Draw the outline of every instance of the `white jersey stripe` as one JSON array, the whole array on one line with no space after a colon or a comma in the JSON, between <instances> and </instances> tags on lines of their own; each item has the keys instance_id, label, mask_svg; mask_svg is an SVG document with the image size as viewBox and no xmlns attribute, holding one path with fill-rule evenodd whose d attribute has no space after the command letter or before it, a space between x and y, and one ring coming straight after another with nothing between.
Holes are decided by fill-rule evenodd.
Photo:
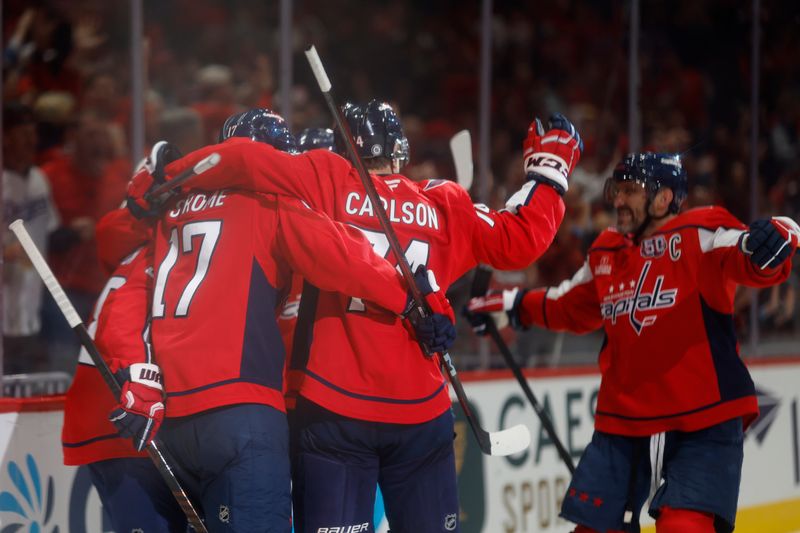
<instances>
[{"instance_id":1,"label":"white jersey stripe","mask_svg":"<svg viewBox=\"0 0 800 533\"><path fill-rule=\"evenodd\" d=\"M740 237L744 231L735 229L728 229L720 227L714 232L704 228L698 228L698 234L700 247L702 252L706 253L715 249L736 246Z\"/></svg>"},{"instance_id":2,"label":"white jersey stripe","mask_svg":"<svg viewBox=\"0 0 800 533\"><path fill-rule=\"evenodd\" d=\"M575 287L579 285L585 284L591 281L593 277L588 261L585 261L582 267L574 274L572 278L564 281L557 286L548 289L546 295L547 299L556 300L563 296Z\"/></svg>"}]
</instances>

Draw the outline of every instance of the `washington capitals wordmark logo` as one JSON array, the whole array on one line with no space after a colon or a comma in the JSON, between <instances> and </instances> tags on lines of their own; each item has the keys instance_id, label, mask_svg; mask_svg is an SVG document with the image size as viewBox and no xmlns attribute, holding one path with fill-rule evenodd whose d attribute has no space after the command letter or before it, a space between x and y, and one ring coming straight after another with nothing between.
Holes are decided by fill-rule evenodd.
<instances>
[{"instance_id":1,"label":"washington capitals wordmark logo","mask_svg":"<svg viewBox=\"0 0 800 533\"><path fill-rule=\"evenodd\" d=\"M647 261L643 266L637 282L630 281L628 285L624 283L619 284L619 294L613 294L616 287L612 284L609 288L610 295L606 296L601 304L601 312L604 319L610 319L612 324L616 324L617 317L627 315L631 325L639 336L645 327L651 325L657 320L656 314L642 315L648 311L671 307L676 303L678 289L663 289L664 275L657 276L652 292L644 292L644 286L653 261Z\"/></svg>"}]
</instances>

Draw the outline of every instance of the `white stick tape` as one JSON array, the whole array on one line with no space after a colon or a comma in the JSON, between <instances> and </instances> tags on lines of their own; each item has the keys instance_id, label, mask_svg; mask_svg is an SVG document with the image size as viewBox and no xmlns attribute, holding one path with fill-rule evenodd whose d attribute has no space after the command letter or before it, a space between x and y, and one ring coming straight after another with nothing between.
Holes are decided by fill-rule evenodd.
<instances>
[{"instance_id":1,"label":"white stick tape","mask_svg":"<svg viewBox=\"0 0 800 533\"><path fill-rule=\"evenodd\" d=\"M196 164L193 170L195 174L200 174L212 168L217 165L220 161L221 157L219 153L214 152Z\"/></svg>"},{"instance_id":2,"label":"white stick tape","mask_svg":"<svg viewBox=\"0 0 800 533\"><path fill-rule=\"evenodd\" d=\"M26 229L21 219L17 219L8 226L18 239L37 272L52 295L68 322L70 327L73 328L82 323L81 319L74 308L43 257L37 248Z\"/></svg>"},{"instance_id":3,"label":"white stick tape","mask_svg":"<svg viewBox=\"0 0 800 533\"><path fill-rule=\"evenodd\" d=\"M326 73L315 47L312 45L305 53L320 88L322 92L326 93L331 90L331 83Z\"/></svg>"}]
</instances>

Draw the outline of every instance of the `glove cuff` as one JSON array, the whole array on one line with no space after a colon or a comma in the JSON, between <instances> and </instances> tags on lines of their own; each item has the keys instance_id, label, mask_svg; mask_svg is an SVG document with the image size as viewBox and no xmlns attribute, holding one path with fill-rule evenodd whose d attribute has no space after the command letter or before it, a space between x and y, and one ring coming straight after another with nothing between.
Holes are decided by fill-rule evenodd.
<instances>
[{"instance_id":1,"label":"glove cuff","mask_svg":"<svg viewBox=\"0 0 800 533\"><path fill-rule=\"evenodd\" d=\"M531 174L537 175L557 184L566 192L568 189L568 184L569 166L564 159L555 154L547 152L535 152L525 156L525 163L524 170L529 180Z\"/></svg>"},{"instance_id":2,"label":"glove cuff","mask_svg":"<svg viewBox=\"0 0 800 533\"><path fill-rule=\"evenodd\" d=\"M753 252L746 247L746 246L750 233L749 231L744 231L740 236L737 244L740 251L745 255L752 256Z\"/></svg>"},{"instance_id":3,"label":"glove cuff","mask_svg":"<svg viewBox=\"0 0 800 533\"><path fill-rule=\"evenodd\" d=\"M520 308L524 297L527 293L529 289L516 289L504 291L504 307L507 311L509 322L512 328L516 330L524 330L528 328L522 322L520 314Z\"/></svg>"},{"instance_id":4,"label":"glove cuff","mask_svg":"<svg viewBox=\"0 0 800 533\"><path fill-rule=\"evenodd\" d=\"M561 183L553 180L541 174L534 172L529 172L526 176L526 181L533 181L547 185L551 186L562 198L568 189L564 187Z\"/></svg>"},{"instance_id":5,"label":"glove cuff","mask_svg":"<svg viewBox=\"0 0 800 533\"><path fill-rule=\"evenodd\" d=\"M160 368L158 365L150 363L134 363L126 369L130 374L130 381L133 383L138 383L163 392L163 380Z\"/></svg>"}]
</instances>

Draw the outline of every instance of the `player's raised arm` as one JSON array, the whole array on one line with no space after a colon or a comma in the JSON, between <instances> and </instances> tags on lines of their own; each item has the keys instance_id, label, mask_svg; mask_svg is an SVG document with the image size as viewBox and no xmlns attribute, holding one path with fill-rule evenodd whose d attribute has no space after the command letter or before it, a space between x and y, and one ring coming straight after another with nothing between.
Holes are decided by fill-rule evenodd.
<instances>
[{"instance_id":1,"label":"player's raised arm","mask_svg":"<svg viewBox=\"0 0 800 533\"><path fill-rule=\"evenodd\" d=\"M561 197L569 188L568 178L579 160L583 145L581 138L574 126L563 115L555 114L550 118L546 132L537 118L530 126L524 145L524 169L526 181L522 188L510 197L503 211L494 211L479 203L465 214L472 236L474 258L477 262L486 263L500 269L515 269L524 268L537 259L551 244L564 216L565 207Z\"/></svg>"}]
</instances>

